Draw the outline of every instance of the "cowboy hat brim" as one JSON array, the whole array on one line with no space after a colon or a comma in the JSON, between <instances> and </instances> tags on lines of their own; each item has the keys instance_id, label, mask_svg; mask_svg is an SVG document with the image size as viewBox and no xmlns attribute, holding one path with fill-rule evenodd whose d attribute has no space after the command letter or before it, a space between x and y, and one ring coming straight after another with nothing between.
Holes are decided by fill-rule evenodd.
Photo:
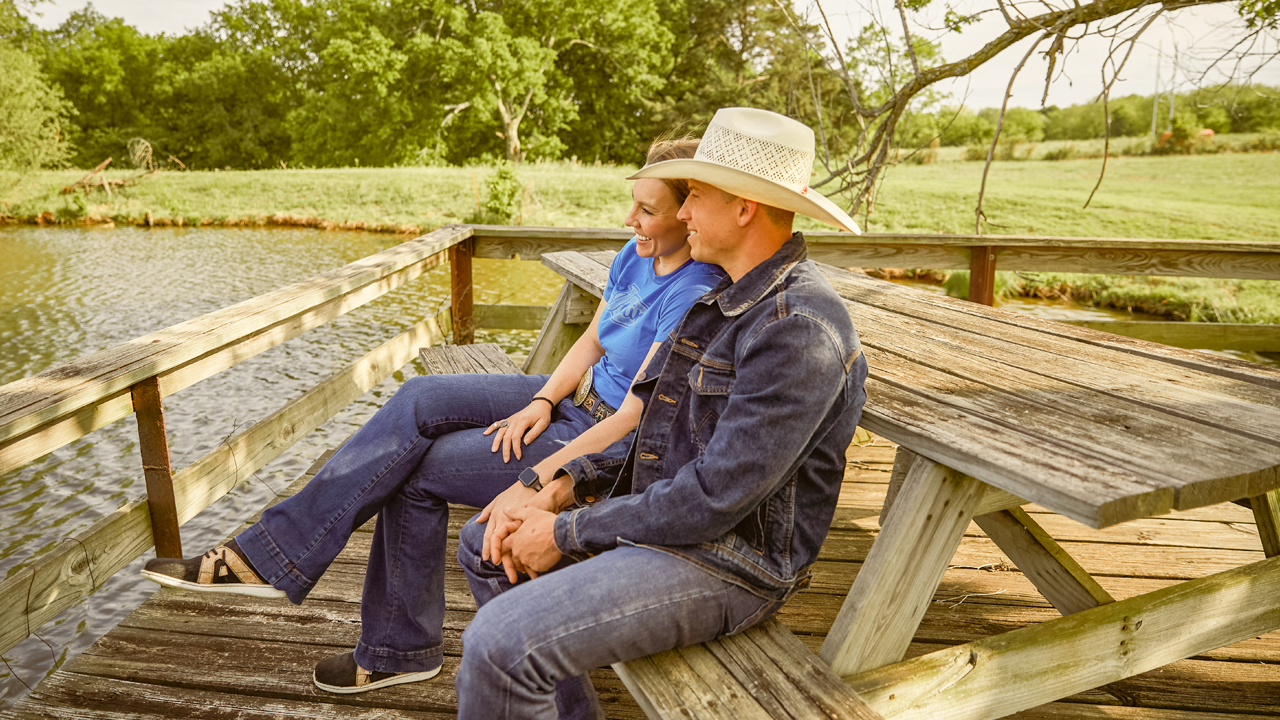
<instances>
[{"instance_id":1,"label":"cowboy hat brim","mask_svg":"<svg viewBox=\"0 0 1280 720\"><path fill-rule=\"evenodd\" d=\"M731 194L768 205L799 213L855 234L862 233L850 216L819 192L807 187L801 192L758 176L717 163L695 158L664 161L647 166L627 178L631 180L647 178L664 179L691 179L709 184Z\"/></svg>"}]
</instances>

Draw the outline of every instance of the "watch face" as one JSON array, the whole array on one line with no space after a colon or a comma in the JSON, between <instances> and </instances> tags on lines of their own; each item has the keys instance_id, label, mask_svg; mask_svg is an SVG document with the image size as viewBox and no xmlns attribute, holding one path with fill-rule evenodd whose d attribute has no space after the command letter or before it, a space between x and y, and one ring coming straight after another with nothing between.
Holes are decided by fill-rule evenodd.
<instances>
[{"instance_id":1,"label":"watch face","mask_svg":"<svg viewBox=\"0 0 1280 720\"><path fill-rule=\"evenodd\" d=\"M539 476L534 468L531 467L523 469L517 478L526 486L530 486L538 481Z\"/></svg>"}]
</instances>

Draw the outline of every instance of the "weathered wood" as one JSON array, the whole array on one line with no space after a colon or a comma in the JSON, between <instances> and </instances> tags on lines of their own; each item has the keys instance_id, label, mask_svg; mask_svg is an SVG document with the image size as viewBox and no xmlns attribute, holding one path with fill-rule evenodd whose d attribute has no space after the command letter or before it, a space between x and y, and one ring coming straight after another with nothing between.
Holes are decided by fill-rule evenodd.
<instances>
[{"instance_id":1,"label":"weathered wood","mask_svg":"<svg viewBox=\"0 0 1280 720\"><path fill-rule=\"evenodd\" d=\"M185 522L321 424L406 363L418 346L428 345L441 337L430 318L402 333L258 423L235 436L172 477L178 522ZM83 596L100 586L114 573L152 546L148 501L144 498L124 507L77 535L73 543L65 543L32 566L0 582L0 607L27 608L29 613L11 612L0 617L0 651L7 650L27 636L27 628L36 629Z\"/></svg>"},{"instance_id":2,"label":"weathered wood","mask_svg":"<svg viewBox=\"0 0 1280 720\"><path fill-rule=\"evenodd\" d=\"M1259 324L1195 322L1064 320L1065 323L1100 331L1186 349L1251 351L1256 352L1280 352L1280 326Z\"/></svg>"},{"instance_id":3,"label":"weathered wood","mask_svg":"<svg viewBox=\"0 0 1280 720\"><path fill-rule=\"evenodd\" d=\"M0 607L7 608L0 616L0 652L6 652L54 617L103 585L110 577L149 549L152 544L149 512L145 499L125 505L64 542L31 565L13 574L0 583Z\"/></svg>"},{"instance_id":4,"label":"weathered wood","mask_svg":"<svg viewBox=\"0 0 1280 720\"><path fill-rule=\"evenodd\" d=\"M171 463L158 378L152 377L138 383L131 388L132 403L137 417L140 453L143 467L154 546L158 557L183 558L175 499Z\"/></svg>"},{"instance_id":5,"label":"weathered wood","mask_svg":"<svg viewBox=\"0 0 1280 720\"><path fill-rule=\"evenodd\" d=\"M972 302L990 306L994 304L996 261L997 247L985 245L970 248L970 275L968 299Z\"/></svg>"},{"instance_id":6,"label":"weathered wood","mask_svg":"<svg viewBox=\"0 0 1280 720\"><path fill-rule=\"evenodd\" d=\"M1268 558L1280 555L1280 489L1275 489L1263 494L1250 498L1251 507L1255 518L1256 526L1264 552Z\"/></svg>"},{"instance_id":7,"label":"weathered wood","mask_svg":"<svg viewBox=\"0 0 1280 720\"><path fill-rule=\"evenodd\" d=\"M516 374L520 371L498 344L484 343L465 346L446 345L420 349L419 357L426 374Z\"/></svg>"},{"instance_id":8,"label":"weathered wood","mask_svg":"<svg viewBox=\"0 0 1280 720\"><path fill-rule=\"evenodd\" d=\"M558 252L544 255L541 261L544 265L565 277L568 282L601 298L608 278L609 262L602 262L604 256L593 254L574 252Z\"/></svg>"},{"instance_id":9,"label":"weathered wood","mask_svg":"<svg viewBox=\"0 0 1280 720\"><path fill-rule=\"evenodd\" d=\"M974 517L974 521L1033 583L1050 602L1064 615L1115 601L1070 555L1020 507Z\"/></svg>"},{"instance_id":10,"label":"weathered wood","mask_svg":"<svg viewBox=\"0 0 1280 720\"><path fill-rule=\"evenodd\" d=\"M132 409L128 388L147 377L161 376L161 396L166 396L361 305L409 281L443 261L437 254L467 237L470 230L451 226L333 271L82 358L0 388L0 473L13 469L128 414Z\"/></svg>"},{"instance_id":11,"label":"weathered wood","mask_svg":"<svg viewBox=\"0 0 1280 720\"><path fill-rule=\"evenodd\" d=\"M945 717L960 720L996 718L1165 665L1176 660L1280 627L1280 606L1273 601L1280 593L1280 558L1270 558L1251 565L1063 617L1033 626L846 677L851 686L881 714L904 719Z\"/></svg>"},{"instance_id":12,"label":"weathered wood","mask_svg":"<svg viewBox=\"0 0 1280 720\"><path fill-rule=\"evenodd\" d=\"M599 298L585 291L576 285L572 285L565 311L564 322L568 324L590 324L602 302Z\"/></svg>"},{"instance_id":13,"label":"weathered wood","mask_svg":"<svg viewBox=\"0 0 1280 720\"><path fill-rule=\"evenodd\" d=\"M454 344L461 345L473 343L475 326L473 314L472 250L473 240L469 239L449 247L451 275L451 314Z\"/></svg>"},{"instance_id":14,"label":"weathered wood","mask_svg":"<svg viewBox=\"0 0 1280 720\"><path fill-rule=\"evenodd\" d=\"M880 524L882 524L900 489L908 468L914 460L916 454L903 446L898 446L890 475L890 479L879 515ZM986 491L974 510L974 516L997 512L1027 504L1025 500L997 488L988 486ZM845 485L841 487L848 487L848 479Z\"/></svg>"},{"instance_id":15,"label":"weathered wood","mask_svg":"<svg viewBox=\"0 0 1280 720\"><path fill-rule=\"evenodd\" d=\"M886 527L878 536L822 648L820 656L841 676L900 660L972 516L972 512L986 489L982 483L954 472L919 455L910 466L902 488L886 520Z\"/></svg>"},{"instance_id":16,"label":"weathered wood","mask_svg":"<svg viewBox=\"0 0 1280 720\"><path fill-rule=\"evenodd\" d=\"M476 240L476 257L502 259L540 260L543 254L562 251L618 250L636 234L631 230L611 228L517 227L472 225Z\"/></svg>"},{"instance_id":17,"label":"weathered wood","mask_svg":"<svg viewBox=\"0 0 1280 720\"><path fill-rule=\"evenodd\" d=\"M551 373L576 341L586 330L586 326L579 324L569 324L565 322L569 300L573 293L573 284L566 282L547 317L523 368L524 373L532 375Z\"/></svg>"}]
</instances>

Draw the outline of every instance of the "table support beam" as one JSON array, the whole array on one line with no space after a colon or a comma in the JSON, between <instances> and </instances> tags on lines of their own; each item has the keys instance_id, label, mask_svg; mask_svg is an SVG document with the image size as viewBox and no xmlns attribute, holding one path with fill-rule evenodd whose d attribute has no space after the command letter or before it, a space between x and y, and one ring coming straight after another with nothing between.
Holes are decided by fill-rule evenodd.
<instances>
[{"instance_id":1,"label":"table support beam","mask_svg":"<svg viewBox=\"0 0 1280 720\"><path fill-rule=\"evenodd\" d=\"M844 679L876 711L895 720L991 720L1158 668L1171 662L1280 629L1280 561L1277 557L1034 625L850 676Z\"/></svg>"},{"instance_id":2,"label":"table support beam","mask_svg":"<svg viewBox=\"0 0 1280 720\"><path fill-rule=\"evenodd\" d=\"M1264 551L1267 557L1275 557L1280 554L1280 489L1274 489L1266 493L1250 498L1250 505L1253 511Z\"/></svg>"},{"instance_id":3,"label":"table support beam","mask_svg":"<svg viewBox=\"0 0 1280 720\"><path fill-rule=\"evenodd\" d=\"M1020 507L975 517L975 522L1014 564L1061 613L1065 615L1113 602L1113 598L1032 518Z\"/></svg>"},{"instance_id":4,"label":"table support beam","mask_svg":"<svg viewBox=\"0 0 1280 720\"><path fill-rule=\"evenodd\" d=\"M903 656L988 486L919 455L911 454L900 492L818 655L842 676L900 661Z\"/></svg>"}]
</instances>

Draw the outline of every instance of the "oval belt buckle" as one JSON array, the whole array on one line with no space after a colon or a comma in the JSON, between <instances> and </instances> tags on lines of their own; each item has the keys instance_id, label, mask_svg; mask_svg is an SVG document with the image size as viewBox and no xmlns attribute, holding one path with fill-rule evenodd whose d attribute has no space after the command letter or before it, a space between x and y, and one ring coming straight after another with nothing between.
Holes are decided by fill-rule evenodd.
<instances>
[{"instance_id":1,"label":"oval belt buckle","mask_svg":"<svg viewBox=\"0 0 1280 720\"><path fill-rule=\"evenodd\" d=\"M592 387L593 375L593 366L587 368L582 377L575 392L573 403L576 406L581 406L588 396Z\"/></svg>"}]
</instances>

